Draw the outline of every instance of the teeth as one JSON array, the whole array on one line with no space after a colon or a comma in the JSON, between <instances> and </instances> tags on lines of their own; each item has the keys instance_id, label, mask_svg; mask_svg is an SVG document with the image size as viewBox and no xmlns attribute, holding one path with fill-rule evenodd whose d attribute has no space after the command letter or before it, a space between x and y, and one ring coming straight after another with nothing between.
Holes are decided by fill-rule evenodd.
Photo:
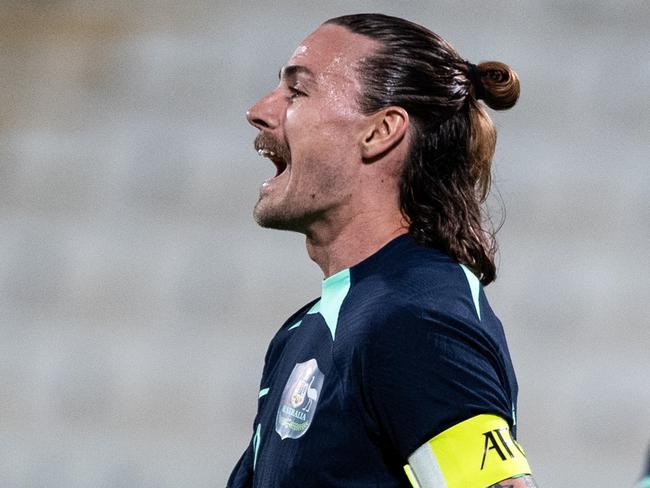
<instances>
[{"instance_id":1,"label":"teeth","mask_svg":"<svg viewBox=\"0 0 650 488\"><path fill-rule=\"evenodd\" d=\"M260 149L259 148L258 153L261 157L274 157L275 155L276 154L272 151L268 149Z\"/></svg>"}]
</instances>

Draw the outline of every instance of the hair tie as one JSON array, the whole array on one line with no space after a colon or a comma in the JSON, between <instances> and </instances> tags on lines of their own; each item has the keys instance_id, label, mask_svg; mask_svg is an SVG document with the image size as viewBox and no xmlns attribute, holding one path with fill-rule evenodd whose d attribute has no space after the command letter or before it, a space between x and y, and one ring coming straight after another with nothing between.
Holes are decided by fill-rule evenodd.
<instances>
[{"instance_id":1,"label":"hair tie","mask_svg":"<svg viewBox=\"0 0 650 488\"><path fill-rule=\"evenodd\" d=\"M474 94L476 99L483 99L485 95L485 89L482 80L482 76L486 73L480 70L478 66L470 62L466 62L468 69L466 76L474 87Z\"/></svg>"}]
</instances>

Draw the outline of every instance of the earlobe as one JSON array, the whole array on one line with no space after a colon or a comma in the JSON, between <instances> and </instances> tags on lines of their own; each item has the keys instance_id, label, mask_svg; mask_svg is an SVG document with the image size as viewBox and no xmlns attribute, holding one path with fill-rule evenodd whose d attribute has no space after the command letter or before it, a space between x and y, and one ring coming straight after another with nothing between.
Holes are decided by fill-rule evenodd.
<instances>
[{"instance_id":1,"label":"earlobe","mask_svg":"<svg viewBox=\"0 0 650 488\"><path fill-rule=\"evenodd\" d=\"M367 160L376 158L387 152L396 146L404 139L409 123L409 117L407 111L400 107L387 107L370 117L370 124L366 132L362 141L362 156Z\"/></svg>"}]
</instances>

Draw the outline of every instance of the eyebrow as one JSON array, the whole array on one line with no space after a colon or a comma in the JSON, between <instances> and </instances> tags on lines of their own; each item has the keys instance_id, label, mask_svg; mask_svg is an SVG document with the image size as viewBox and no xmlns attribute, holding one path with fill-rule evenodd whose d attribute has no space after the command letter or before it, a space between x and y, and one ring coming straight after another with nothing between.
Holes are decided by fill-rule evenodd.
<instances>
[{"instance_id":1,"label":"eyebrow","mask_svg":"<svg viewBox=\"0 0 650 488\"><path fill-rule=\"evenodd\" d=\"M279 79L285 79L292 78L300 74L304 74L308 76L313 78L314 74L311 70L304 66L300 65L289 65L281 68L278 74Z\"/></svg>"}]
</instances>

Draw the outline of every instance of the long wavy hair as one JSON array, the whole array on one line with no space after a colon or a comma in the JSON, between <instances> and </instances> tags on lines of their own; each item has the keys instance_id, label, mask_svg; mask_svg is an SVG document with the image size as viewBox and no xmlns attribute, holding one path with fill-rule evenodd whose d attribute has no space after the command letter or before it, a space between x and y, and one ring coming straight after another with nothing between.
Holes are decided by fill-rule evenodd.
<instances>
[{"instance_id":1,"label":"long wavy hair","mask_svg":"<svg viewBox=\"0 0 650 488\"><path fill-rule=\"evenodd\" d=\"M412 122L412 142L400 183L400 203L402 212L409 221L409 233L422 245L438 248L473 271L485 285L496 278L495 256L496 246L495 233L482 207L490 190L492 159L496 143L496 130L480 99L491 108L499 110L513 107L519 95L519 82L516 73L507 65L493 60L475 65L464 60L449 43L424 27L406 20L379 14L355 14L330 19L326 23L338 25L378 41L381 47L362 61L358 69L363 89L359 102L360 110L368 115L388 106L400 106L408 112Z\"/></svg>"}]
</instances>

